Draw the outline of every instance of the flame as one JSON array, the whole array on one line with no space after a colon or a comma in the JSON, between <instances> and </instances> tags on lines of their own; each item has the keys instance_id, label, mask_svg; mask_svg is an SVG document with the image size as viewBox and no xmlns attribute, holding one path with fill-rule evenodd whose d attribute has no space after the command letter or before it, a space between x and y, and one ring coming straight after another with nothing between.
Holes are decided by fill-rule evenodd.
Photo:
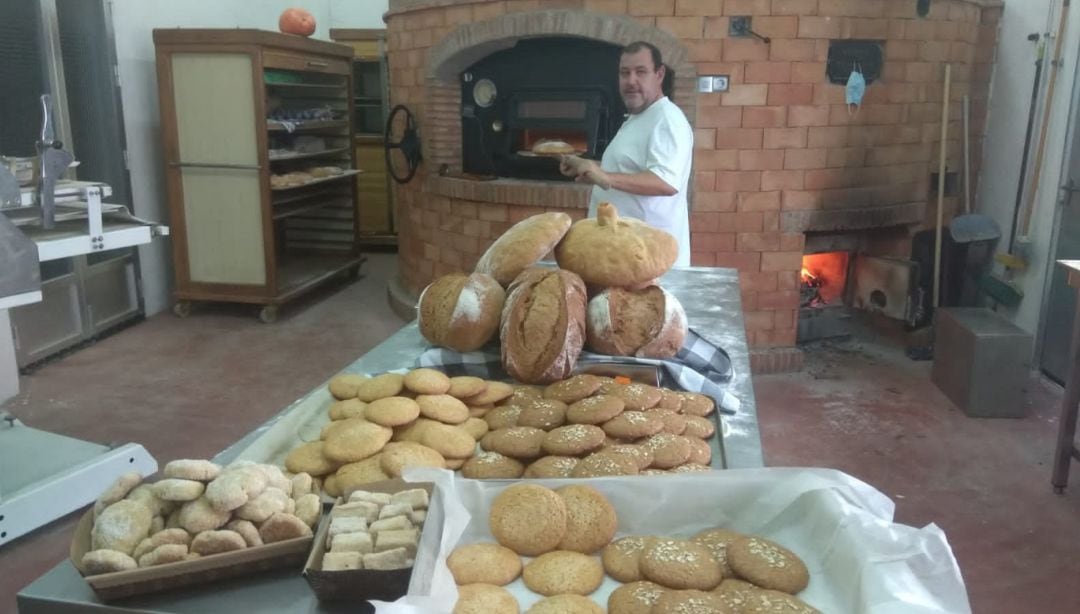
<instances>
[{"instance_id":1,"label":"flame","mask_svg":"<svg viewBox=\"0 0 1080 614\"><path fill-rule=\"evenodd\" d=\"M801 277L802 281L808 283L817 280L817 276L810 272L808 268L802 266L801 273Z\"/></svg>"}]
</instances>

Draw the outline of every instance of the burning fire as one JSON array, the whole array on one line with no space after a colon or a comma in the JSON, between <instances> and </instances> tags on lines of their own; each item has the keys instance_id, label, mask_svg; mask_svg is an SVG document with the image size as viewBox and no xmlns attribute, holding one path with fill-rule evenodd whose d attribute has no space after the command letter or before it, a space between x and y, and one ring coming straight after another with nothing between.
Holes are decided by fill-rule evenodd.
<instances>
[{"instance_id":1,"label":"burning fire","mask_svg":"<svg viewBox=\"0 0 1080 614\"><path fill-rule=\"evenodd\" d=\"M829 252L804 255L801 270L801 303L802 307L811 306L821 306L833 303L841 299L844 289L847 274L848 252Z\"/></svg>"},{"instance_id":2,"label":"burning fire","mask_svg":"<svg viewBox=\"0 0 1080 614\"><path fill-rule=\"evenodd\" d=\"M801 279L803 283L809 286L817 286L819 281L819 277L811 272L809 269L804 266L801 270Z\"/></svg>"}]
</instances>

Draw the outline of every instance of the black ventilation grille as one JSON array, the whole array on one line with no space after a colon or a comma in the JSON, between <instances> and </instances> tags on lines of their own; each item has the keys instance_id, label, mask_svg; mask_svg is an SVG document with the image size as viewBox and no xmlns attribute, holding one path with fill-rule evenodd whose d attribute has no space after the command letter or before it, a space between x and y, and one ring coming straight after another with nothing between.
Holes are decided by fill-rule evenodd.
<instances>
[{"instance_id":1,"label":"black ventilation grille","mask_svg":"<svg viewBox=\"0 0 1080 614\"><path fill-rule=\"evenodd\" d=\"M870 40L835 40L830 42L826 69L829 82L835 84L846 84L853 69L858 68L863 75L867 84L872 83L880 78L883 64L883 42Z\"/></svg>"}]
</instances>

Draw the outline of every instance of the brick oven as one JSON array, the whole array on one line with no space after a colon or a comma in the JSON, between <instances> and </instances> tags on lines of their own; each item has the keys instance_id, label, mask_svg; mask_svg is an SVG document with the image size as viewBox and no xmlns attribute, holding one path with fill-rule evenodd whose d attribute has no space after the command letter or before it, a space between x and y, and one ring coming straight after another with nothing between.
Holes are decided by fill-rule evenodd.
<instances>
[{"instance_id":1,"label":"brick oven","mask_svg":"<svg viewBox=\"0 0 1080 614\"><path fill-rule=\"evenodd\" d=\"M967 93L972 99L972 152L981 151L988 85L1002 3L997 0L932 0L927 15L918 16L914 0L391 0L386 15L391 104L404 104L417 115L425 158L413 182L395 187L401 266L395 292L413 297L437 275L471 267L490 243L516 221L541 211L562 210L579 219L586 210L589 188L560 180L544 167L517 155L548 119L548 134L584 135L583 147L595 156L604 144L597 115L583 121L584 89L574 75L596 70L604 52L638 39L655 43L676 72L675 99L695 129L694 171L690 198L692 258L694 265L736 267L740 272L748 339L756 351L755 366L766 370L794 366L802 357L795 347L807 254L844 252L850 263L911 259L913 234L932 225L935 202L930 176L937 170L944 64L951 63L953 76L948 165L954 173L962 163L960 99ZM504 115L497 135L493 118L470 97L483 73L508 55L556 43L561 39L596 51L595 59L565 65L562 83L538 83L556 101L576 100L578 105L548 105L539 118ZM845 65L855 57L864 73L875 72L859 113L851 114L844 104ZM696 93L697 76L728 76L728 91ZM733 17L751 17L751 31L769 38L732 34ZM528 85L492 81L498 100ZM956 197L946 199L946 220L958 209ZM603 90L603 76L588 81ZM501 146L501 163L491 152Z\"/></svg>"}]
</instances>

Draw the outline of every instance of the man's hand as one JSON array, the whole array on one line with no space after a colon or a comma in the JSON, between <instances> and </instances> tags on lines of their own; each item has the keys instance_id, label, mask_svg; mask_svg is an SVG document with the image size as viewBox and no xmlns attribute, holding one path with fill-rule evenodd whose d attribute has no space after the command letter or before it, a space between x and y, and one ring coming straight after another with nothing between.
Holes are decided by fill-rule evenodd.
<instances>
[{"instance_id":1,"label":"man's hand","mask_svg":"<svg viewBox=\"0 0 1080 614\"><path fill-rule=\"evenodd\" d=\"M577 156L567 155L560 156L560 172L566 176L573 176L576 182L587 183L598 186L605 189L611 189L611 182L608 176L595 161L585 159Z\"/></svg>"}]
</instances>

